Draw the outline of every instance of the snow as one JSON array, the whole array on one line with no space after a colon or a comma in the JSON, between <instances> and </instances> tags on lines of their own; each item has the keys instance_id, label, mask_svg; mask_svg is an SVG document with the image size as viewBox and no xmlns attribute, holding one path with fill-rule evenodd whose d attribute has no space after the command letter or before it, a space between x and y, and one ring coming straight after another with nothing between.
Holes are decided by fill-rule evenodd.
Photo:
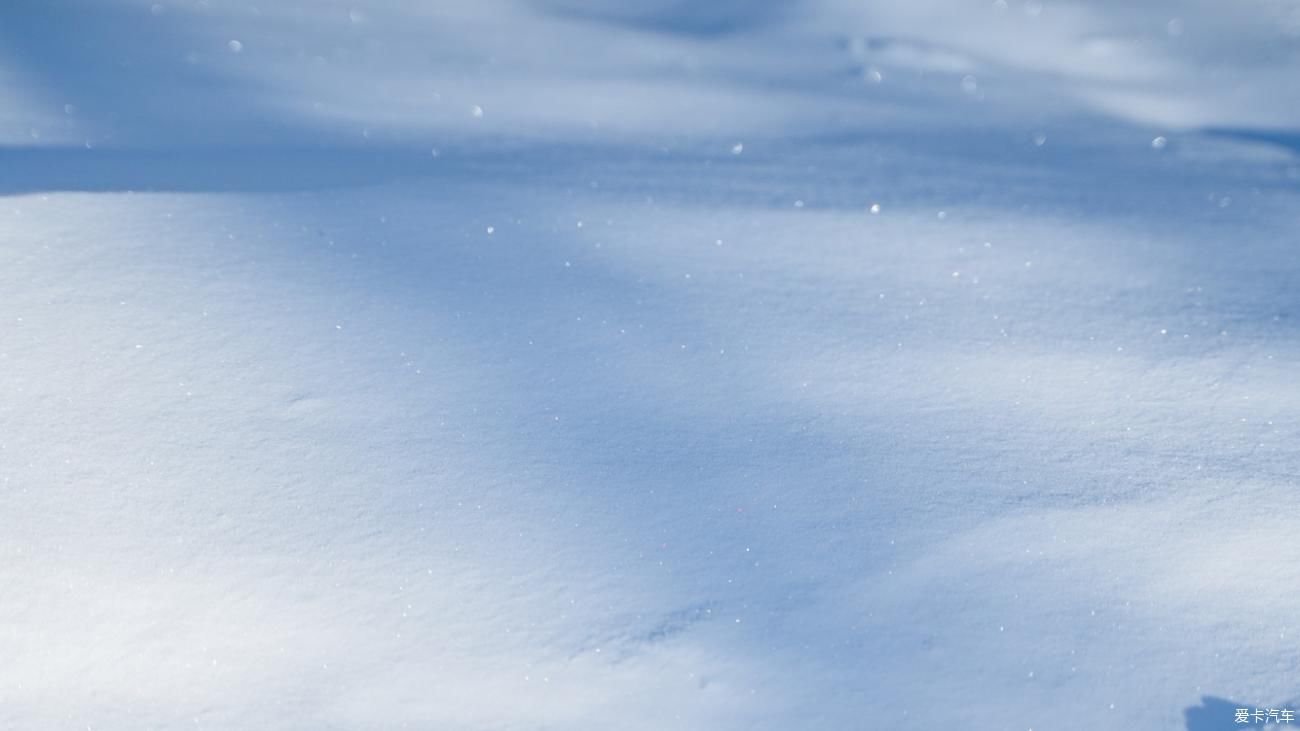
<instances>
[{"instance_id":1,"label":"snow","mask_svg":"<svg viewBox=\"0 0 1300 731\"><path fill-rule=\"evenodd\" d=\"M1294 708L1300 546L1289 518L1300 506L1299 340L1300 6L1286 2L806 2L283 0L19 0L0 30L0 727L12 728L958 729L1233 729L1235 708Z\"/></svg>"}]
</instances>

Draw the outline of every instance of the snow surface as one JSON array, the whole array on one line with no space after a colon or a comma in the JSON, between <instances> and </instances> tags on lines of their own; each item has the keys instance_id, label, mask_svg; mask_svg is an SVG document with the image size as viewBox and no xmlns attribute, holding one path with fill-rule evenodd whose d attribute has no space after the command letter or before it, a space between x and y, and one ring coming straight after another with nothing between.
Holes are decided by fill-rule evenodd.
<instances>
[{"instance_id":1,"label":"snow surface","mask_svg":"<svg viewBox=\"0 0 1300 731\"><path fill-rule=\"evenodd\" d=\"M1290 0L1236 2L499 0L481 3L404 0L9 0L0 29L0 727L20 729L1187 729L1233 729L1233 708L1300 703L1300 539L1300 5Z\"/></svg>"}]
</instances>

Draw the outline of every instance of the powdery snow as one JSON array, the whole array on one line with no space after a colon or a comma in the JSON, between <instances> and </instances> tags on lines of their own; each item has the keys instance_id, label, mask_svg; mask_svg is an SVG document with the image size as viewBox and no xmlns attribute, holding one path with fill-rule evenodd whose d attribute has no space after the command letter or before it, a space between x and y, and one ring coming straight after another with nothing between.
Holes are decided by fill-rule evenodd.
<instances>
[{"instance_id":1,"label":"powdery snow","mask_svg":"<svg viewBox=\"0 0 1300 731\"><path fill-rule=\"evenodd\" d=\"M491 3L19 0L0 28L0 727L12 728L857 729L1232 729L1236 707L1295 708L1300 550L1290 518L1300 507L1300 248L1300 6L1283 2L712 2L545 0Z\"/></svg>"}]
</instances>

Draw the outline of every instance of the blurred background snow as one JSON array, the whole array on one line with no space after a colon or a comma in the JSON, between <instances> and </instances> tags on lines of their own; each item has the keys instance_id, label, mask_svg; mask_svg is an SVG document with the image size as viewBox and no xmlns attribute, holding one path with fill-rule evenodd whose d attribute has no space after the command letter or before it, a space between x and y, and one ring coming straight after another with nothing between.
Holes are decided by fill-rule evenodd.
<instances>
[{"instance_id":1,"label":"blurred background snow","mask_svg":"<svg viewBox=\"0 0 1300 731\"><path fill-rule=\"evenodd\" d=\"M810 1L536 0L529 2L16 0L0 22L0 699L0 725L17 728L954 729L1232 729L1234 708L1294 704L1300 546L1290 516L1300 508L1300 299L1300 5L1294 2Z\"/></svg>"}]
</instances>

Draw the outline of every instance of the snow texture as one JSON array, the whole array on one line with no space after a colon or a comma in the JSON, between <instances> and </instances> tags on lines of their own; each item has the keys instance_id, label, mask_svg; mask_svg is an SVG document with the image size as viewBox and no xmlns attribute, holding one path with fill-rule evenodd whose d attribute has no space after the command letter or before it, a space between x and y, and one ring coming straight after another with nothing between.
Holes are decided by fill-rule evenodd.
<instances>
[{"instance_id":1,"label":"snow texture","mask_svg":"<svg viewBox=\"0 0 1300 731\"><path fill-rule=\"evenodd\" d=\"M18 729L892 729L1213 731L1234 728L1234 709L1300 704L1300 538L1300 5L1290 0L1147 2L1040 0L494 0L490 2L398 0L8 0L0 35L0 727Z\"/></svg>"}]
</instances>

